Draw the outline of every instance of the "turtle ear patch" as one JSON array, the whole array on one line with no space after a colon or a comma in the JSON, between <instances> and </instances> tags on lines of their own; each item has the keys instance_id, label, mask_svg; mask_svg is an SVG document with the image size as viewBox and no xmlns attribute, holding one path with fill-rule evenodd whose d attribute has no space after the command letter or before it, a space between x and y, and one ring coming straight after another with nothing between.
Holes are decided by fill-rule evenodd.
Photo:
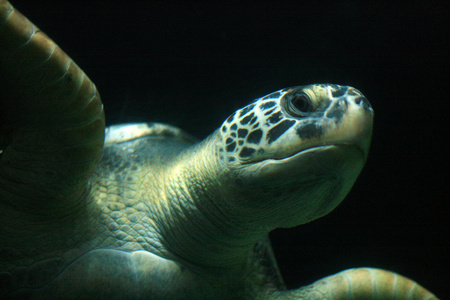
<instances>
[{"instance_id":1,"label":"turtle ear patch","mask_svg":"<svg viewBox=\"0 0 450 300\"><path fill-rule=\"evenodd\" d=\"M224 142L224 149L221 153L227 154L221 157L224 161L227 156L229 161L244 160L248 160L255 155L265 153L264 148L276 140L290 128L296 122L292 120L284 120L284 115L280 108L279 101L284 93L276 92L264 97L232 114L223 124L219 132Z\"/></svg>"},{"instance_id":2,"label":"turtle ear patch","mask_svg":"<svg viewBox=\"0 0 450 300\"><path fill-rule=\"evenodd\" d=\"M258 144L260 143L263 136L263 132L260 128L256 127L257 128L248 127L249 123L247 122L238 126L237 123L242 123L238 120L236 123L224 124L221 129L222 136L226 137L225 142L225 149L227 153L231 153L235 152L239 158L245 158L249 157L259 149Z\"/></svg>"}]
</instances>

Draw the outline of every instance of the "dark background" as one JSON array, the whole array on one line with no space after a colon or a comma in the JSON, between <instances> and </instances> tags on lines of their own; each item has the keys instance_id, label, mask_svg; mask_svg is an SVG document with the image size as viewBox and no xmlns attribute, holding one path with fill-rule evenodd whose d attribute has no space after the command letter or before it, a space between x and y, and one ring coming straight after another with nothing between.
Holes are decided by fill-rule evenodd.
<instances>
[{"instance_id":1,"label":"dark background","mask_svg":"<svg viewBox=\"0 0 450 300\"><path fill-rule=\"evenodd\" d=\"M249 1L219 4L215 2L113 1L65 1L13 1L14 5L57 42L85 71L98 86L105 104L108 124L124 122L156 121L174 124L203 139L220 125L223 120L236 109L265 94L289 86L327 82L354 86L363 92L375 109L375 120L372 147L366 167L345 201L333 212L321 219L293 229L275 231L271 235L276 255L288 287L295 288L347 268L362 266L378 267L395 271L416 280L442 298L449 296L449 191L448 187L449 135L449 79L450 1L406 1L401 4L379 1L374 4L351 1Z\"/></svg>"}]
</instances>

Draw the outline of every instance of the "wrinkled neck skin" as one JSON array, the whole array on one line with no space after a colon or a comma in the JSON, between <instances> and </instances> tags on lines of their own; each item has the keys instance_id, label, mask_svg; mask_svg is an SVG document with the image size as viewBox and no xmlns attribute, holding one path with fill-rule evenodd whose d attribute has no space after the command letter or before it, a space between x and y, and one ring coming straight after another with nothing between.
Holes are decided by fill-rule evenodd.
<instances>
[{"instance_id":1,"label":"wrinkled neck skin","mask_svg":"<svg viewBox=\"0 0 450 300\"><path fill-rule=\"evenodd\" d=\"M255 243L260 239L265 237L270 230L252 219L252 211L243 211L234 204L238 200L239 195L234 193L234 180L226 168L218 162L215 144L218 138L215 132L210 137L198 144L183 151L171 166L169 171L164 172L165 176L164 197L156 227L161 238L161 243L173 260L210 269L242 269L248 261Z\"/></svg>"}]
</instances>

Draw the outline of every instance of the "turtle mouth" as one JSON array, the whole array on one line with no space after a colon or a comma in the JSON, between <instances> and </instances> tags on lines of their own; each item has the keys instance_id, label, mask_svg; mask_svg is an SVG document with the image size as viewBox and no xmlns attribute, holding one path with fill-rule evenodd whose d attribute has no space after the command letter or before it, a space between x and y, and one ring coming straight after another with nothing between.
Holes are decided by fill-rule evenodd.
<instances>
[{"instance_id":1,"label":"turtle mouth","mask_svg":"<svg viewBox=\"0 0 450 300\"><path fill-rule=\"evenodd\" d=\"M319 150L333 149L331 148L336 147L343 149L347 149L351 152L365 159L367 155L366 155L364 150L360 146L350 143L340 143L336 144L332 144L317 146L312 147L304 149L290 156L284 157L286 158L274 159L281 162L283 161L287 161L294 160L299 156L303 155L310 152L315 152Z\"/></svg>"},{"instance_id":2,"label":"turtle mouth","mask_svg":"<svg viewBox=\"0 0 450 300\"><path fill-rule=\"evenodd\" d=\"M349 154L343 156L352 156L358 159L365 161L367 156L364 150L359 146L354 144L348 143L340 143L338 144L333 144L317 146L312 147L304 149L292 155L283 158L271 159L267 159L260 162L263 164L283 164L292 163L304 156L309 156L311 153L311 158L315 160L320 164L325 166L322 159L320 154L324 152L340 149L342 153Z\"/></svg>"},{"instance_id":3,"label":"turtle mouth","mask_svg":"<svg viewBox=\"0 0 450 300\"><path fill-rule=\"evenodd\" d=\"M244 172L253 172L261 174L286 174L304 173L306 169L329 173L336 173L343 169L357 165L364 165L367 155L363 148L358 145L350 143L341 143L335 144L317 146L304 149L290 156L282 158L272 158L249 164Z\"/></svg>"},{"instance_id":4,"label":"turtle mouth","mask_svg":"<svg viewBox=\"0 0 450 300\"><path fill-rule=\"evenodd\" d=\"M258 164L282 163L288 163L303 155L321 150L331 149L334 147L342 148L343 149L347 149L351 152L358 156L362 157L365 162L367 156L367 152L361 146L351 143L337 143L335 144L326 144L318 146L315 146L303 149L291 155L284 157L263 159L258 161L248 161L243 163L243 165Z\"/></svg>"}]
</instances>

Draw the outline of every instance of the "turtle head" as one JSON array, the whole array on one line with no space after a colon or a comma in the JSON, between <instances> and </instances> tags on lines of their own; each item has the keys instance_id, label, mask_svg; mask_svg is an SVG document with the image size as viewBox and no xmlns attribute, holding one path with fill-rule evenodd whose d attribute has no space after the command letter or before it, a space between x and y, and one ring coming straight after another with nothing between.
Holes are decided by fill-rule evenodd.
<instances>
[{"instance_id":1,"label":"turtle head","mask_svg":"<svg viewBox=\"0 0 450 300\"><path fill-rule=\"evenodd\" d=\"M270 94L235 112L225 121L219 130L218 156L221 164L225 165L229 179L235 186L236 200L245 210L250 211L258 218L271 227L290 227L305 223L324 215L336 207L348 193L363 167L368 154L372 129L373 112L367 99L357 90L351 87L327 84L315 84L284 89Z\"/></svg>"}]
</instances>

